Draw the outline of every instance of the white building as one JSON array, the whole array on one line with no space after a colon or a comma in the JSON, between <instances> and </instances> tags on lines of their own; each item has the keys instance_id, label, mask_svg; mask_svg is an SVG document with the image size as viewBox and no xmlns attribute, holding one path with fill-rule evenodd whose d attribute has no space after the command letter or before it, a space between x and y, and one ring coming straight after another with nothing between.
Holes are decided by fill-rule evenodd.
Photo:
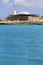
<instances>
[{"instance_id":1,"label":"white building","mask_svg":"<svg viewBox=\"0 0 43 65\"><path fill-rule=\"evenodd\" d=\"M26 11L23 11L19 12L19 14L30 14L30 13ZM15 9L13 12L13 15L16 15L17 14Z\"/></svg>"},{"instance_id":2,"label":"white building","mask_svg":"<svg viewBox=\"0 0 43 65\"><path fill-rule=\"evenodd\" d=\"M29 14L29 12L23 11L21 12L18 13L20 14Z\"/></svg>"},{"instance_id":3,"label":"white building","mask_svg":"<svg viewBox=\"0 0 43 65\"><path fill-rule=\"evenodd\" d=\"M14 10L13 15L16 15L16 10Z\"/></svg>"}]
</instances>

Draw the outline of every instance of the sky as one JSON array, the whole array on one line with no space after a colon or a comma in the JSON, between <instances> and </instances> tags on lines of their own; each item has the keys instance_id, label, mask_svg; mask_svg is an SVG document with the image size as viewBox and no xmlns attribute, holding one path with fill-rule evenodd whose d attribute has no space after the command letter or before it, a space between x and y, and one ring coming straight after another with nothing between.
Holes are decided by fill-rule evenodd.
<instances>
[{"instance_id":1,"label":"sky","mask_svg":"<svg viewBox=\"0 0 43 65\"><path fill-rule=\"evenodd\" d=\"M31 14L38 14L42 16L43 16L43 0L0 0L0 18L5 18L11 14L12 14L15 9L17 12L17 14L22 11L26 11L30 13Z\"/></svg>"}]
</instances>

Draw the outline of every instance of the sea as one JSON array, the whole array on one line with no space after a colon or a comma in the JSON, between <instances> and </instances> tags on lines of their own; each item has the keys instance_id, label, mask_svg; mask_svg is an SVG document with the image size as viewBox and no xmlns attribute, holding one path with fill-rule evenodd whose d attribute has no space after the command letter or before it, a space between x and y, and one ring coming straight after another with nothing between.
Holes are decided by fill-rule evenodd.
<instances>
[{"instance_id":1,"label":"sea","mask_svg":"<svg viewBox=\"0 0 43 65\"><path fill-rule=\"evenodd\" d=\"M0 65L43 65L43 25L0 25Z\"/></svg>"}]
</instances>

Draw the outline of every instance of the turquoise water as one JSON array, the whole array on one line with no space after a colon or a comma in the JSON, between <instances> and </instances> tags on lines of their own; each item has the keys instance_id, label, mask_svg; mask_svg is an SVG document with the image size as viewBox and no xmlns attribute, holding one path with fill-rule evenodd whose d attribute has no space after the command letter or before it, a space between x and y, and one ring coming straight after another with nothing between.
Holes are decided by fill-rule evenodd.
<instances>
[{"instance_id":1,"label":"turquoise water","mask_svg":"<svg viewBox=\"0 0 43 65\"><path fill-rule=\"evenodd\" d=\"M0 65L43 65L43 25L0 25Z\"/></svg>"}]
</instances>

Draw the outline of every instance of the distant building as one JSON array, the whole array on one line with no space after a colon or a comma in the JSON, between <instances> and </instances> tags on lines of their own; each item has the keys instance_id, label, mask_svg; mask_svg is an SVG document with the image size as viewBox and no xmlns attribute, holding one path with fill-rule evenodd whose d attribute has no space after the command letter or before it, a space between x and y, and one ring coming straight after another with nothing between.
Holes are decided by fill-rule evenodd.
<instances>
[{"instance_id":1,"label":"distant building","mask_svg":"<svg viewBox=\"0 0 43 65\"><path fill-rule=\"evenodd\" d=\"M16 15L16 10L14 10L13 15Z\"/></svg>"},{"instance_id":2,"label":"distant building","mask_svg":"<svg viewBox=\"0 0 43 65\"><path fill-rule=\"evenodd\" d=\"M18 13L20 14L29 14L29 12L23 11L21 12Z\"/></svg>"},{"instance_id":3,"label":"distant building","mask_svg":"<svg viewBox=\"0 0 43 65\"><path fill-rule=\"evenodd\" d=\"M34 14L30 14L27 12L26 11L20 12L19 13L17 16L16 11L14 11L13 15L9 15L7 18L7 20L12 20L10 21L16 20L25 21L31 19L31 17L35 18L33 17L40 17L38 15Z\"/></svg>"}]
</instances>

